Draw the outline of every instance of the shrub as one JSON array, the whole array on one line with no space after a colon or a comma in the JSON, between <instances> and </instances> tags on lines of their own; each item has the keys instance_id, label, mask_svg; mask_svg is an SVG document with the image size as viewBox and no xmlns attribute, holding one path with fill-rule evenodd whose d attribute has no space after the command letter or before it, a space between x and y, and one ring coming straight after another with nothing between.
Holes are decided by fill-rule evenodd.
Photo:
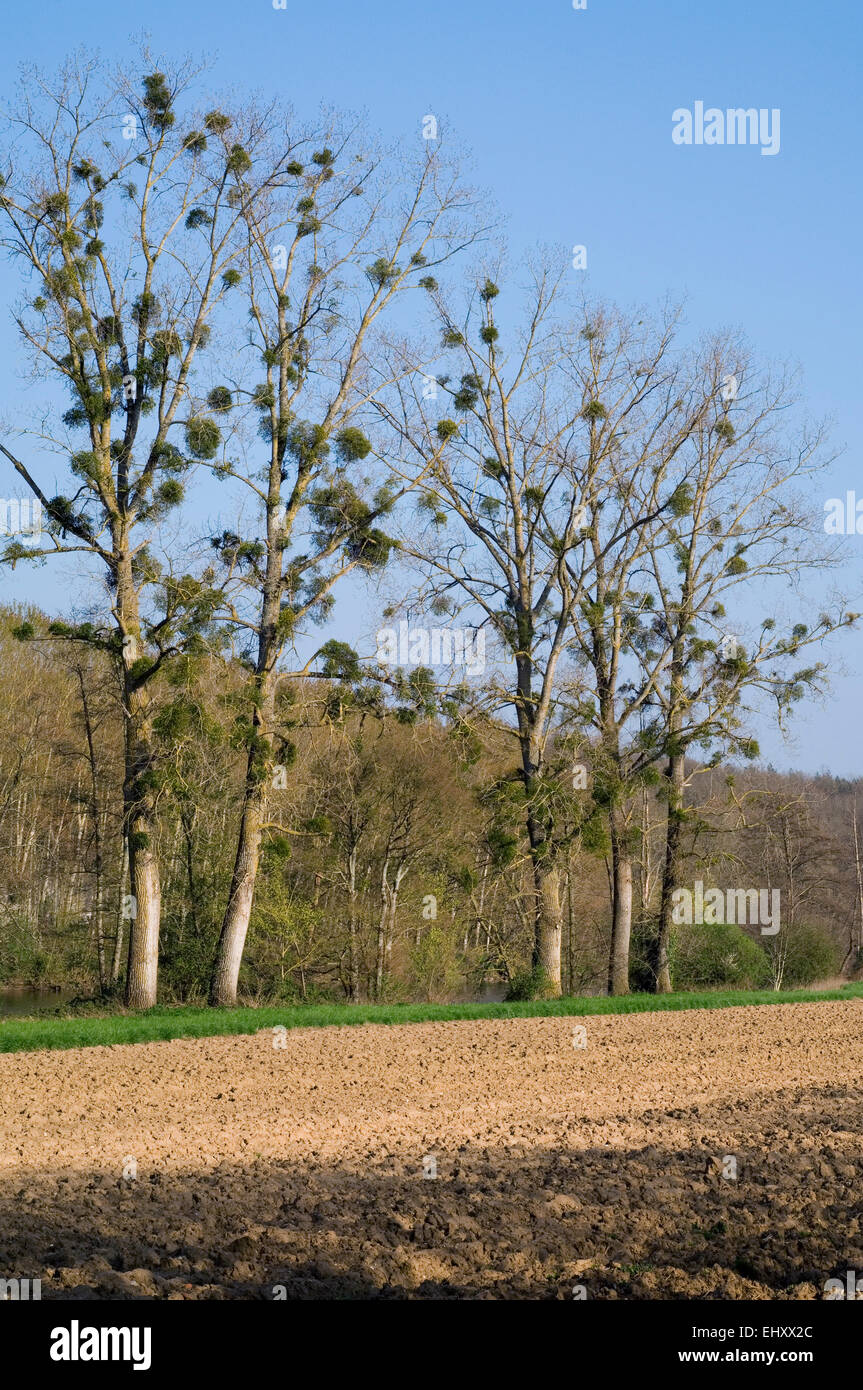
<instances>
[{"instance_id":1,"label":"shrub","mask_svg":"<svg viewBox=\"0 0 863 1390\"><path fill-rule=\"evenodd\" d=\"M766 951L745 933L740 926L734 924L696 925L680 925L676 930L671 944L671 972L675 989L689 989L731 987L756 989L765 987L771 981L771 967Z\"/></svg>"},{"instance_id":2,"label":"shrub","mask_svg":"<svg viewBox=\"0 0 863 1390\"><path fill-rule=\"evenodd\" d=\"M427 1002L447 1002L461 983L461 973L458 965L456 944L452 933L439 926L432 926L422 936L419 942L411 949L410 957L413 992Z\"/></svg>"},{"instance_id":3,"label":"shrub","mask_svg":"<svg viewBox=\"0 0 863 1390\"><path fill-rule=\"evenodd\" d=\"M650 964L651 948L658 930L658 920L652 918L647 920L639 920L633 924L630 951L629 982L631 991L642 993L654 992L655 987L655 974Z\"/></svg>"},{"instance_id":4,"label":"shrub","mask_svg":"<svg viewBox=\"0 0 863 1390\"><path fill-rule=\"evenodd\" d=\"M511 977L506 997L506 1002L525 1001L547 998L550 993L548 976L542 967L534 966L529 969L517 973Z\"/></svg>"},{"instance_id":5,"label":"shrub","mask_svg":"<svg viewBox=\"0 0 863 1390\"><path fill-rule=\"evenodd\" d=\"M784 928L774 937L767 939L767 954L774 966L774 972L782 962L781 988L792 988L809 984L820 979L828 978L836 973L839 967L836 947L820 928L809 924L801 924L791 928Z\"/></svg>"}]
</instances>

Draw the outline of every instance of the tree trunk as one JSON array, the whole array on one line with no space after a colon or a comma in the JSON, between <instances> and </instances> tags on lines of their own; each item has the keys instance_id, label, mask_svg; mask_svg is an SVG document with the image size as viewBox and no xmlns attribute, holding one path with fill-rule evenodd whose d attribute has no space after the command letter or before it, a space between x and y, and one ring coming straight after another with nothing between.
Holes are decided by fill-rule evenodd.
<instances>
[{"instance_id":1,"label":"tree trunk","mask_svg":"<svg viewBox=\"0 0 863 1390\"><path fill-rule=\"evenodd\" d=\"M263 790L257 777L255 752L249 754L245 792L238 842L227 907L223 921L210 987L209 1004L218 1007L232 1007L236 1005L239 973L249 926L259 863L263 829Z\"/></svg>"},{"instance_id":2,"label":"tree trunk","mask_svg":"<svg viewBox=\"0 0 863 1390\"><path fill-rule=\"evenodd\" d=\"M393 885L390 891L390 898L386 937L386 957L387 971L389 972L392 954L392 948L395 934L398 898L400 890L400 885L408 870L406 863L400 863L397 868Z\"/></svg>"},{"instance_id":3,"label":"tree trunk","mask_svg":"<svg viewBox=\"0 0 863 1390\"><path fill-rule=\"evenodd\" d=\"M612 877L613 883L612 933L609 972L609 993L616 995L626 995L629 991L629 971L632 918L632 859L626 827L619 809L615 807L611 812Z\"/></svg>"},{"instance_id":4,"label":"tree trunk","mask_svg":"<svg viewBox=\"0 0 863 1390\"><path fill-rule=\"evenodd\" d=\"M157 1001L158 961L161 895L159 869L154 843L155 827L151 791L146 782L154 761L146 697L131 684L127 672L126 691L126 775L124 787L125 817L128 837L131 895L129 910L129 950L126 989L126 1004L133 1009L153 1008Z\"/></svg>"},{"instance_id":5,"label":"tree trunk","mask_svg":"<svg viewBox=\"0 0 863 1390\"><path fill-rule=\"evenodd\" d=\"M352 847L348 862L349 876L348 882L349 888L349 1000L355 1004L359 999L359 968L357 930L357 918L356 901L357 897L356 878L356 871L357 853L356 848Z\"/></svg>"},{"instance_id":6,"label":"tree trunk","mask_svg":"<svg viewBox=\"0 0 863 1390\"><path fill-rule=\"evenodd\" d=\"M263 595L253 698L252 726L236 855L228 899L210 982L209 1004L218 1007L236 1006L238 980L254 899L273 763L271 740L275 714L275 682L274 669L278 648L277 636L279 591L277 576L281 563L281 551L272 544L274 527L278 524L275 517L271 478L271 495L268 502L267 521L269 538L267 579Z\"/></svg>"},{"instance_id":7,"label":"tree trunk","mask_svg":"<svg viewBox=\"0 0 863 1390\"><path fill-rule=\"evenodd\" d=\"M160 885L157 861L153 850L147 845L140 848L130 848L130 877L133 890L132 915L130 919L129 952L127 973L126 1002L131 1009L148 1009L154 1007L157 1000L159 931L160 921ZM132 823L130 842L135 835L149 836L153 833L151 823L136 816Z\"/></svg>"},{"instance_id":8,"label":"tree trunk","mask_svg":"<svg viewBox=\"0 0 863 1390\"><path fill-rule=\"evenodd\" d=\"M375 986L375 998L379 1001L382 993L386 947L389 898L389 886L388 879L389 857L387 856L383 865L381 881L381 910L378 929L376 959Z\"/></svg>"},{"instance_id":9,"label":"tree trunk","mask_svg":"<svg viewBox=\"0 0 863 1390\"><path fill-rule=\"evenodd\" d=\"M123 943L123 905L129 868L128 847L125 831L122 840L122 848L119 881L119 887L117 909L117 927L113 955L111 973L111 983L115 985L119 977Z\"/></svg>"},{"instance_id":10,"label":"tree trunk","mask_svg":"<svg viewBox=\"0 0 863 1390\"><path fill-rule=\"evenodd\" d=\"M87 748L90 777L90 806L93 826L94 844L94 927L100 992L104 991L107 983L104 940L103 903L103 852L99 805L98 776L92 722L83 669L79 663L75 669L78 678Z\"/></svg>"},{"instance_id":11,"label":"tree trunk","mask_svg":"<svg viewBox=\"0 0 863 1390\"><path fill-rule=\"evenodd\" d=\"M556 866L548 861L540 830L533 817L529 817L529 828L533 866L535 905L535 936L532 965L545 973L548 994L552 997L560 997L562 992L561 979L561 956L562 914L560 896L559 874Z\"/></svg>"},{"instance_id":12,"label":"tree trunk","mask_svg":"<svg viewBox=\"0 0 863 1390\"><path fill-rule=\"evenodd\" d=\"M666 773L668 807L666 829L666 848L659 921L652 962L656 993L668 993L672 991L669 953L672 933L673 893L680 884L680 851L683 825L685 753L675 752L669 757Z\"/></svg>"},{"instance_id":13,"label":"tree trunk","mask_svg":"<svg viewBox=\"0 0 863 1390\"><path fill-rule=\"evenodd\" d=\"M861 858L857 820L857 803L855 795L852 808L852 823L857 894L855 910L849 931L849 948L841 968L843 975L849 966L852 972L859 964L863 941L863 868L861 868Z\"/></svg>"},{"instance_id":14,"label":"tree trunk","mask_svg":"<svg viewBox=\"0 0 863 1390\"><path fill-rule=\"evenodd\" d=\"M572 875L571 864L568 863L566 873L566 890L568 930L567 934L568 994L573 998L575 991L575 944L574 921L572 891Z\"/></svg>"},{"instance_id":15,"label":"tree trunk","mask_svg":"<svg viewBox=\"0 0 863 1390\"><path fill-rule=\"evenodd\" d=\"M267 570L262 596L252 706L252 726L239 834L230 891L211 978L209 1001L212 1006L232 1007L236 1005L238 980L252 909L273 764L271 739L274 725L276 701L275 666L279 651L278 623L280 606L283 528L278 489L280 476L276 450L271 459L267 505Z\"/></svg>"}]
</instances>

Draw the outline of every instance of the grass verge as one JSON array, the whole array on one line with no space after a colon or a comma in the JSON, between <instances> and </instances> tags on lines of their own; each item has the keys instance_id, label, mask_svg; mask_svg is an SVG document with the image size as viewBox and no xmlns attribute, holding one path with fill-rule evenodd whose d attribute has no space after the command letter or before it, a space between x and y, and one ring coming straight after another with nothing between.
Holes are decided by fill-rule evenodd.
<instances>
[{"instance_id":1,"label":"grass verge","mask_svg":"<svg viewBox=\"0 0 863 1390\"><path fill-rule=\"evenodd\" d=\"M223 1009L192 1007L163 1007L137 1014L113 1013L105 1016L12 1018L0 1021L0 1052L110 1045L224 1035L249 1034L279 1025L287 1028L373 1024L392 1024L481 1019L577 1016L827 1001L863 997L863 984L850 984L833 991L717 991L655 995L635 994L617 997L582 997L527 1002L443 1005L431 1004L382 1005L324 1005Z\"/></svg>"}]
</instances>

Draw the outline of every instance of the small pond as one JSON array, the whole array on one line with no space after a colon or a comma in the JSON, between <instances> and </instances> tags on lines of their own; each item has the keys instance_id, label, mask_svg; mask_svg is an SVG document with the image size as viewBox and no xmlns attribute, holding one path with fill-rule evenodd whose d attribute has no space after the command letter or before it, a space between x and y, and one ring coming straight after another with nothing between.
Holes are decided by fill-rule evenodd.
<instances>
[{"instance_id":1,"label":"small pond","mask_svg":"<svg viewBox=\"0 0 863 1390\"><path fill-rule=\"evenodd\" d=\"M30 1015L34 1013L47 1012L59 1008L73 998L75 991L64 988L14 987L0 986L0 1018Z\"/></svg>"}]
</instances>

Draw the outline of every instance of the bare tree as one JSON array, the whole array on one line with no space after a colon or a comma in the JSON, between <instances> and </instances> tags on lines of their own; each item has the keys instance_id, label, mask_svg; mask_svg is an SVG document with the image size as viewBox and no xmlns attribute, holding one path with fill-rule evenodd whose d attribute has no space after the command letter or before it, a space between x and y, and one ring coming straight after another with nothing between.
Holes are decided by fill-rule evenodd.
<instances>
[{"instance_id":1,"label":"bare tree","mask_svg":"<svg viewBox=\"0 0 863 1390\"><path fill-rule=\"evenodd\" d=\"M53 626L56 637L93 643L112 654L121 671L125 725L125 822L134 909L130 930L126 999L133 1007L150 1007L156 1000L161 885L154 841L158 787L153 731L155 681L168 659L194 641L209 614L206 588L187 577L165 573L158 553L158 524L183 498L183 481L198 460L216 455L220 430L193 395L193 370L223 300L237 281L239 207L256 199L245 178L248 156L229 115L217 110L195 113L187 105L195 72L188 63L168 73L146 66L141 88L83 56L68 63L54 82L28 71L12 126L0 203L4 246L13 254L28 288L15 320L38 370L70 391L72 404L57 428L49 413L43 428L28 433L33 451L53 459L26 461L2 443L0 449L41 505L47 526L36 546L10 541L2 558L11 563L79 552L102 567L110 600L110 621ZM65 460L68 492L54 494L44 479L57 454Z\"/></svg>"},{"instance_id":2,"label":"bare tree","mask_svg":"<svg viewBox=\"0 0 863 1390\"><path fill-rule=\"evenodd\" d=\"M670 643L655 641L650 565L688 501L687 478L694 459L693 441L701 435L710 403L699 376L675 346L679 312L668 308L655 323L644 313L638 318L599 305L585 307L576 350L567 360L566 371L587 425L582 457L576 456L571 482L581 499L584 544L566 557L567 579L581 599L572 612L575 663L590 676L569 722L592 729L593 798L607 813L610 831L612 922L608 983L610 993L628 993L633 899L633 864L638 836L632 813L632 795L642 778L652 774L657 748L644 735L645 715L670 654Z\"/></svg>"},{"instance_id":3,"label":"bare tree","mask_svg":"<svg viewBox=\"0 0 863 1390\"><path fill-rule=\"evenodd\" d=\"M772 704L781 724L798 701L820 687L827 669L824 663L796 665L800 653L856 620L839 597L807 622L779 616L789 586L794 590L805 575L830 569L840 558L837 548L825 538L805 492L826 464L823 432L785 429L785 415L793 400L788 379L758 368L739 346L722 339L707 345L696 364L708 406L693 440L695 459L689 464L678 515L665 521L649 552L656 615L639 645L639 660L654 673L656 649L667 652L661 680L652 682L650 727L643 742L666 760L662 786L667 804L665 867L652 966L659 991L671 990L668 952L672 923L672 894L679 883L686 786L702 767L715 765L724 757L756 758L759 746L751 736L751 718L760 698ZM703 757L687 769L687 754L698 747ZM754 625L745 615L760 604L763 614Z\"/></svg>"},{"instance_id":4,"label":"bare tree","mask_svg":"<svg viewBox=\"0 0 863 1390\"><path fill-rule=\"evenodd\" d=\"M268 818L273 769L284 762L277 698L279 662L301 635L328 616L337 582L354 569L371 570L385 564L393 544L376 522L390 511L397 495L384 476L376 490L364 477L375 458L362 424L377 384L370 381L368 355L381 319L436 285L430 271L448 260L475 235L469 214L472 200L437 148L427 146L413 168L406 170L369 152L360 132L332 128L300 133L288 122L278 130L277 148L287 150L284 174L265 202L244 202L244 285L251 326L250 339L264 368L264 380L217 387L226 413L235 401L250 403L266 446L262 458L252 449L246 465L223 464L220 475L238 479L249 491L255 515L247 535L227 531L213 541L224 566L229 628L242 642L247 667L247 767L233 875L211 982L211 1004L234 1003L265 832L291 830ZM345 649L332 648L318 675L353 675L356 659ZM291 674L309 675L314 658Z\"/></svg>"},{"instance_id":5,"label":"bare tree","mask_svg":"<svg viewBox=\"0 0 863 1390\"><path fill-rule=\"evenodd\" d=\"M432 520L432 538L405 548L424 568L427 579L419 601L436 613L461 613L497 638L503 656L478 698L486 713L509 710L519 754L518 772L534 887L534 968L545 975L539 986L559 995L561 987L560 829L573 803L566 749L555 747L554 730L562 711L559 676L562 660L576 645L580 612L590 599L590 584L630 548L632 537L671 503L661 475L637 497L645 510L620 508L601 536L595 525L601 496L620 485L619 452L605 436L605 411L581 359L595 351L592 325L557 321L562 275L546 262L533 267L523 330L499 330L494 315L499 286L482 277L458 319L441 296L437 300L444 347L459 364L457 381L449 371L439 374L434 392L418 375L400 383L384 410L404 440L422 486L421 503ZM435 418L438 389L461 419ZM584 381L572 389L580 371Z\"/></svg>"}]
</instances>

